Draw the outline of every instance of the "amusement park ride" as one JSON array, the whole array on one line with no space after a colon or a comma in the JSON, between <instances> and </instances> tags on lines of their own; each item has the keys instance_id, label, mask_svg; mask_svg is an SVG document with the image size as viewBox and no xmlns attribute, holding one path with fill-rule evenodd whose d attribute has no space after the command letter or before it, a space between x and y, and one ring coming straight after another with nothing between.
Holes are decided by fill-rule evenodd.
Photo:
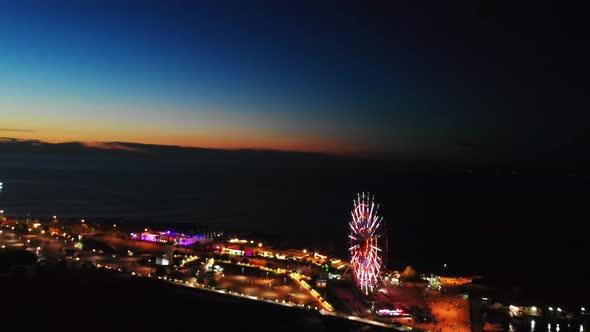
<instances>
[{"instance_id":1,"label":"amusement park ride","mask_svg":"<svg viewBox=\"0 0 590 332\"><path fill-rule=\"evenodd\" d=\"M352 219L349 224L350 228L350 248L351 260L350 267L357 286L364 294L368 295L374 291L379 281L381 271L384 266L383 261L383 257L387 258L387 253L384 256L378 242L380 238L385 237L387 251L387 234L383 230L383 217L378 215L379 204L376 204L373 197L368 193L363 193L357 194L357 198L353 200L353 210L351 211Z\"/></svg>"}]
</instances>

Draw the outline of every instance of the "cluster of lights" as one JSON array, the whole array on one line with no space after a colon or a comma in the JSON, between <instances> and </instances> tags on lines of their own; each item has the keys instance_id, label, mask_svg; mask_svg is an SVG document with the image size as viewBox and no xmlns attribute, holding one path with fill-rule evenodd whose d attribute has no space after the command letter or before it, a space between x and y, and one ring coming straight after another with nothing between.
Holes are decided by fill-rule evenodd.
<instances>
[{"instance_id":1,"label":"cluster of lights","mask_svg":"<svg viewBox=\"0 0 590 332\"><path fill-rule=\"evenodd\" d=\"M380 226L382 219L377 213L379 205L375 203L368 193L358 194L356 201L353 199L354 207L351 213L353 220L349 223L351 232L349 236L351 241L350 249L351 257L351 266L358 288L367 294L377 285L377 278L381 270L381 250L378 246L378 239L380 236Z\"/></svg>"},{"instance_id":2,"label":"cluster of lights","mask_svg":"<svg viewBox=\"0 0 590 332\"><path fill-rule=\"evenodd\" d=\"M399 316L406 315L404 311L403 310L399 308L392 309L382 308L384 309L380 309L377 311L378 315L385 316Z\"/></svg>"},{"instance_id":3,"label":"cluster of lights","mask_svg":"<svg viewBox=\"0 0 590 332\"><path fill-rule=\"evenodd\" d=\"M235 238L228 240L229 243L242 243L240 244L248 243L248 240L241 239Z\"/></svg>"},{"instance_id":4,"label":"cluster of lights","mask_svg":"<svg viewBox=\"0 0 590 332\"><path fill-rule=\"evenodd\" d=\"M189 256L182 260L180 265L181 267L185 265L186 264L190 263L199 259L199 257L197 256L189 255Z\"/></svg>"}]
</instances>

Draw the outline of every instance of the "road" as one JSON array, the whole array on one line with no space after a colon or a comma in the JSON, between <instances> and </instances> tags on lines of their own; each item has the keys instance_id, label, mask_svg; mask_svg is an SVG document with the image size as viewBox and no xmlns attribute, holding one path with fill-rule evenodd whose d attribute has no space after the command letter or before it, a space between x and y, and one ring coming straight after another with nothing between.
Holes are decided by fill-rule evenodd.
<instances>
[{"instance_id":1,"label":"road","mask_svg":"<svg viewBox=\"0 0 590 332\"><path fill-rule=\"evenodd\" d=\"M432 311L439 323L434 327L433 331L448 332L471 332L470 324L469 305L468 301L459 296L433 296L427 300L428 305L432 308Z\"/></svg>"}]
</instances>

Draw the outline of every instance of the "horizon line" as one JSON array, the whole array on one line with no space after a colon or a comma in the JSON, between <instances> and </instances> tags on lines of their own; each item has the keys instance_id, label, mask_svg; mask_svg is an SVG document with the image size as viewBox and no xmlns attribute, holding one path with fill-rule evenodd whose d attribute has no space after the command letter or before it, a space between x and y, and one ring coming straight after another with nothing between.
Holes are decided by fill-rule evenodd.
<instances>
[{"instance_id":1,"label":"horizon line","mask_svg":"<svg viewBox=\"0 0 590 332\"><path fill-rule=\"evenodd\" d=\"M366 154L356 153L340 153L320 151L294 150L263 148L249 147L231 148L211 147L187 145L151 143L120 141L94 141L72 140L43 140L31 138L0 137L0 144L19 142L22 143L31 143L52 145L71 144L79 144L80 146L102 150L117 150L135 152L148 152L132 147L135 145L150 147L162 147L188 149L203 150L209 150L235 152L243 151L262 152L292 153L297 154L305 154L320 155L332 157L343 157L363 159L367 157Z\"/></svg>"}]
</instances>

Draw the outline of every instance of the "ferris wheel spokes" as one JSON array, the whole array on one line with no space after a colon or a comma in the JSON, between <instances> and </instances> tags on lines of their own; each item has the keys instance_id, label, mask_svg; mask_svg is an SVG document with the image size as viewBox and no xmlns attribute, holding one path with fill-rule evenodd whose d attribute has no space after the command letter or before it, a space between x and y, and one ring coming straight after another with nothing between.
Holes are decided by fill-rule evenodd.
<instances>
[{"instance_id":1,"label":"ferris wheel spokes","mask_svg":"<svg viewBox=\"0 0 590 332\"><path fill-rule=\"evenodd\" d=\"M380 229L382 218L378 216L378 212L379 204L375 204L369 193L359 193L356 200L353 200L353 210L351 211L352 221L349 223L351 231L349 237L351 241L350 249L351 255L351 266L357 286L365 293L371 292L377 283L377 279L381 270L381 266L382 262L381 257L382 250L378 247L378 238L382 235Z\"/></svg>"}]
</instances>

